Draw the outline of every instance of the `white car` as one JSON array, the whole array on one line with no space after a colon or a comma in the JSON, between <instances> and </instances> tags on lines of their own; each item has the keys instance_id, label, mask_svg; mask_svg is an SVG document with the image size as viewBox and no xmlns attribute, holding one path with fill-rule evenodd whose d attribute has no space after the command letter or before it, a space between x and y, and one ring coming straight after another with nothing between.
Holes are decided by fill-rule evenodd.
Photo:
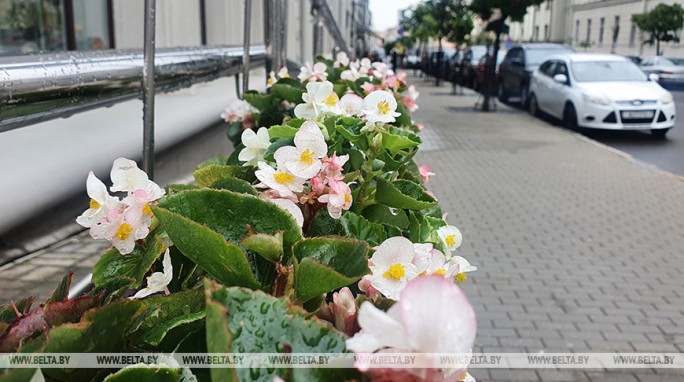
<instances>
[{"instance_id":1,"label":"white car","mask_svg":"<svg viewBox=\"0 0 684 382\"><path fill-rule=\"evenodd\" d=\"M543 112L563 121L566 127L573 129L580 127L585 128L620 130L650 130L655 137L665 137L669 129L675 125L675 106L671 93L661 87L657 82L657 76L648 76L629 60L621 56L585 53L550 56L533 74L530 86L529 110L534 116Z\"/></svg>"}]
</instances>

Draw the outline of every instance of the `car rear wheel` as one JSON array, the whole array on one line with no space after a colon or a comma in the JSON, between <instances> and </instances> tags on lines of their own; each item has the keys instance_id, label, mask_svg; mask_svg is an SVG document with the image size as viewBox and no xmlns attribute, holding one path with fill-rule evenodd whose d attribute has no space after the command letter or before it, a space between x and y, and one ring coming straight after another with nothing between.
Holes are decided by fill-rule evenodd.
<instances>
[{"instance_id":1,"label":"car rear wheel","mask_svg":"<svg viewBox=\"0 0 684 382\"><path fill-rule=\"evenodd\" d=\"M654 138L660 139L664 139L670 129L668 128L664 128L666 129L657 129L651 130L651 133Z\"/></svg>"},{"instance_id":2,"label":"car rear wheel","mask_svg":"<svg viewBox=\"0 0 684 382\"><path fill-rule=\"evenodd\" d=\"M520 104L523 109L528 108L529 106L529 90L527 85L523 83L520 87Z\"/></svg>"},{"instance_id":3,"label":"car rear wheel","mask_svg":"<svg viewBox=\"0 0 684 382\"><path fill-rule=\"evenodd\" d=\"M498 96L499 100L503 103L507 103L508 99L508 95L506 94L503 82L499 82L498 89Z\"/></svg>"},{"instance_id":4,"label":"car rear wheel","mask_svg":"<svg viewBox=\"0 0 684 382\"><path fill-rule=\"evenodd\" d=\"M538 105L536 97L533 93L529 97L528 105L528 109L531 115L532 115L536 117L540 116L540 112L538 108Z\"/></svg>"},{"instance_id":5,"label":"car rear wheel","mask_svg":"<svg viewBox=\"0 0 684 382\"><path fill-rule=\"evenodd\" d=\"M565 108L563 114L563 124L567 129L572 130L578 130L578 123L577 114L574 105L568 104Z\"/></svg>"}]
</instances>

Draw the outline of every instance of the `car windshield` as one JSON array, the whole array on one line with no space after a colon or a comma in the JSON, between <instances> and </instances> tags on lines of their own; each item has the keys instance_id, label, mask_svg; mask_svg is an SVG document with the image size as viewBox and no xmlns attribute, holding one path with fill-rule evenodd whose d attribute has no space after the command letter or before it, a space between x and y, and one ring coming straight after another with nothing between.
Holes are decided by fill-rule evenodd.
<instances>
[{"instance_id":1,"label":"car windshield","mask_svg":"<svg viewBox=\"0 0 684 382\"><path fill-rule=\"evenodd\" d=\"M564 53L571 52L570 50L562 48L554 48L552 49L528 49L527 54L526 61L528 65L538 65L542 63L547 58L552 55L556 54L560 54Z\"/></svg>"},{"instance_id":2,"label":"car windshield","mask_svg":"<svg viewBox=\"0 0 684 382\"><path fill-rule=\"evenodd\" d=\"M475 46L476 47L472 47L472 57L473 61L477 61L481 58L487 53L487 49L485 47L481 47Z\"/></svg>"},{"instance_id":3,"label":"car windshield","mask_svg":"<svg viewBox=\"0 0 684 382\"><path fill-rule=\"evenodd\" d=\"M661 64L665 65L666 66L684 66L684 59L680 58L663 58L661 62Z\"/></svg>"},{"instance_id":4,"label":"car windshield","mask_svg":"<svg viewBox=\"0 0 684 382\"><path fill-rule=\"evenodd\" d=\"M576 81L581 82L623 81L644 81L648 80L646 76L636 65L631 62L625 61L595 61L593 62L575 62L572 66L572 70Z\"/></svg>"}]
</instances>

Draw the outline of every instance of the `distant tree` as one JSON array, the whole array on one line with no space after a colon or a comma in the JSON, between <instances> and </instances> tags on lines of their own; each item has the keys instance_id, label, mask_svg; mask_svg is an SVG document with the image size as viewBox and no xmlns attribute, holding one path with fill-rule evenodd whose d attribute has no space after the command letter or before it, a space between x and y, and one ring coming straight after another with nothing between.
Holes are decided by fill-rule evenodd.
<instances>
[{"instance_id":1,"label":"distant tree","mask_svg":"<svg viewBox=\"0 0 684 382\"><path fill-rule=\"evenodd\" d=\"M424 48L430 38L435 38L438 42L438 68L442 67L441 61L443 53L442 40L446 39L457 44L462 44L473 29L473 24L471 13L466 5L464 0L431 0L420 3L414 7L403 11L400 21L400 25L414 37L422 43ZM440 76L436 76L436 85L439 85Z\"/></svg>"},{"instance_id":2,"label":"distant tree","mask_svg":"<svg viewBox=\"0 0 684 382\"><path fill-rule=\"evenodd\" d=\"M650 34L650 38L643 42L652 46L655 42L656 48L656 55L661 55L660 42L679 41L677 31L681 30L684 25L684 9L678 4L669 5L665 4L659 4L652 10L645 13L632 15L632 19L639 29L644 32Z\"/></svg>"},{"instance_id":3,"label":"distant tree","mask_svg":"<svg viewBox=\"0 0 684 382\"><path fill-rule=\"evenodd\" d=\"M484 87L484 101L482 104L482 111L489 111L492 85L494 85L495 77L496 60L500 49L501 35L508 32L507 20L518 21L522 21L526 13L528 7L541 4L545 0L471 0L470 9L483 20L487 22L486 30L494 33L495 37L493 46L494 50L486 67Z\"/></svg>"}]
</instances>

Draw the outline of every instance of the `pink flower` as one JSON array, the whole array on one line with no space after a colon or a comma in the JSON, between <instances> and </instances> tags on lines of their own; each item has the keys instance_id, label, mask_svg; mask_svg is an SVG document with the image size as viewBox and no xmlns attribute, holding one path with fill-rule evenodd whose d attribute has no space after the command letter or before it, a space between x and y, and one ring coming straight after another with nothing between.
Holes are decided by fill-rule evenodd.
<instances>
[{"instance_id":1,"label":"pink flower","mask_svg":"<svg viewBox=\"0 0 684 382\"><path fill-rule=\"evenodd\" d=\"M332 178L328 179L330 190L330 194L322 195L318 200L322 203L327 203L328 214L335 219L339 219L343 210L348 210L352 204L352 196L350 186L342 181L338 181Z\"/></svg>"},{"instance_id":2,"label":"pink flower","mask_svg":"<svg viewBox=\"0 0 684 382\"><path fill-rule=\"evenodd\" d=\"M351 291L348 287L344 287L340 291L333 294L333 302L327 304L323 303L319 312L319 317L329 321L333 324L335 328L350 336L359 331L358 323L356 321L356 315L357 309L355 300Z\"/></svg>"},{"instance_id":3,"label":"pink flower","mask_svg":"<svg viewBox=\"0 0 684 382\"><path fill-rule=\"evenodd\" d=\"M220 116L222 118L227 122L231 123L236 122L242 121L248 116L257 111L253 106L247 102L243 100L234 100L224 111Z\"/></svg>"},{"instance_id":4,"label":"pink flower","mask_svg":"<svg viewBox=\"0 0 684 382\"><path fill-rule=\"evenodd\" d=\"M353 93L346 94L340 99L339 104L340 107L344 112L347 116L362 116L363 112L362 110L364 105L363 102L363 98L360 97Z\"/></svg>"},{"instance_id":5,"label":"pink flower","mask_svg":"<svg viewBox=\"0 0 684 382\"><path fill-rule=\"evenodd\" d=\"M298 79L303 82L306 81L310 82L315 81L325 81L327 78L327 67L325 63L320 62L316 63L311 67L310 63L306 62L305 65L300 68L300 74L298 75Z\"/></svg>"},{"instance_id":6,"label":"pink flower","mask_svg":"<svg viewBox=\"0 0 684 382\"><path fill-rule=\"evenodd\" d=\"M324 193L325 189L325 180L322 173L319 173L318 175L312 178L311 179L310 183L311 191L318 195L322 195Z\"/></svg>"},{"instance_id":7,"label":"pink flower","mask_svg":"<svg viewBox=\"0 0 684 382\"><path fill-rule=\"evenodd\" d=\"M400 300L385 312L377 308L370 302L363 302L358 314L358 322L362 330L346 341L347 348L355 353L392 352L408 352L425 353L425 360L430 360L430 353L446 353L467 354L471 353L476 333L476 323L474 310L458 286L440 276L430 275L411 280L402 292ZM405 370L423 380L436 381L456 381L464 374L467 364L452 369L440 370L435 368L417 369ZM367 370L373 365L365 364L358 364L359 369L363 371ZM440 360L434 359L435 364Z\"/></svg>"},{"instance_id":8,"label":"pink flower","mask_svg":"<svg viewBox=\"0 0 684 382\"><path fill-rule=\"evenodd\" d=\"M418 106L416 102L417 97L418 98L419 94L420 93L415 90L415 86L411 85L410 87L409 85L408 91L403 95L402 102L407 108L410 112L414 112L414 111L418 110Z\"/></svg>"},{"instance_id":9,"label":"pink flower","mask_svg":"<svg viewBox=\"0 0 684 382\"><path fill-rule=\"evenodd\" d=\"M365 94L368 94L378 89L374 84L370 82L367 82L362 85L361 86L361 87L364 91Z\"/></svg>"},{"instance_id":10,"label":"pink flower","mask_svg":"<svg viewBox=\"0 0 684 382\"><path fill-rule=\"evenodd\" d=\"M327 178L331 178L338 181L344 179L342 172L344 164L349 160L349 155L343 155L338 157L335 151L331 157L325 157L321 160L322 162L322 171L326 176Z\"/></svg>"},{"instance_id":11,"label":"pink flower","mask_svg":"<svg viewBox=\"0 0 684 382\"><path fill-rule=\"evenodd\" d=\"M430 166L428 165L421 165L423 166L419 166L419 172L424 184L428 182L430 178L436 174L432 172L430 172Z\"/></svg>"},{"instance_id":12,"label":"pink flower","mask_svg":"<svg viewBox=\"0 0 684 382\"><path fill-rule=\"evenodd\" d=\"M417 126L419 132L422 132L424 128L424 125L422 123L418 123Z\"/></svg>"}]
</instances>

